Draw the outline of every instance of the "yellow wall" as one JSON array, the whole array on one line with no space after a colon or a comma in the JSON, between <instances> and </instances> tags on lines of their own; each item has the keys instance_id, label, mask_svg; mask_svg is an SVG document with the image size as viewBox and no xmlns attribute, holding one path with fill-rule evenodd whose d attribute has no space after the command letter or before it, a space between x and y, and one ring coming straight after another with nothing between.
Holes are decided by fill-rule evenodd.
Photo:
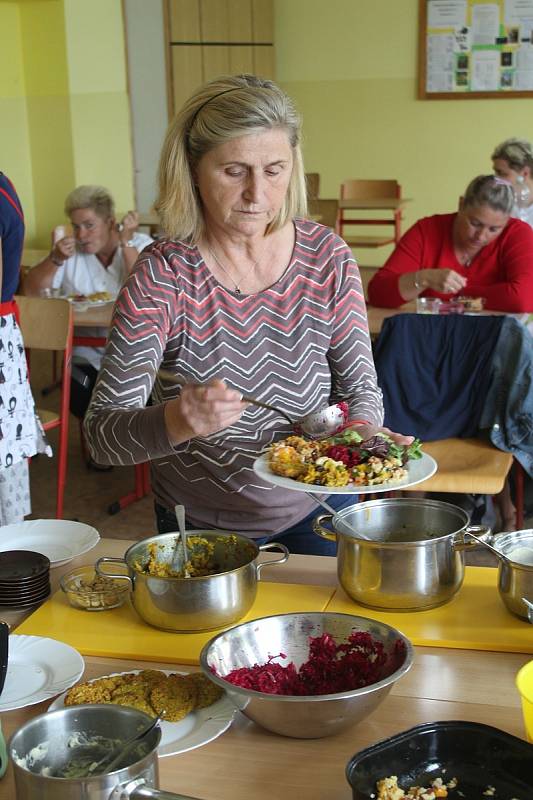
<instances>
[{"instance_id":1,"label":"yellow wall","mask_svg":"<svg viewBox=\"0 0 533 800\"><path fill-rule=\"evenodd\" d=\"M19 11L17 5L10 3L0 3L0 168L15 184L25 210L27 230L27 234L32 235L34 231L34 214L31 158L25 90L20 19Z\"/></svg>"},{"instance_id":2,"label":"yellow wall","mask_svg":"<svg viewBox=\"0 0 533 800\"><path fill-rule=\"evenodd\" d=\"M491 172L490 155L495 145L511 135L533 139L533 99L441 100L417 100L418 0L293 0L275 0L277 79L294 99L304 118L304 150L306 171L320 173L322 197L336 197L343 178L397 178L402 185L404 196L414 198L407 208L403 230L423 215L452 211L467 183L474 175ZM361 264L381 264L386 256L385 247L377 251L361 250L357 255Z\"/></svg>"},{"instance_id":3,"label":"yellow wall","mask_svg":"<svg viewBox=\"0 0 533 800\"><path fill-rule=\"evenodd\" d=\"M66 194L80 183L100 183L109 187L115 198L119 212L133 207L133 173L121 1L116 0L20 0L12 3L0 3L0 146L2 156L0 168L12 177L21 197L27 220L26 246L41 248L49 246L51 228L63 219L63 205Z\"/></svg>"}]
</instances>

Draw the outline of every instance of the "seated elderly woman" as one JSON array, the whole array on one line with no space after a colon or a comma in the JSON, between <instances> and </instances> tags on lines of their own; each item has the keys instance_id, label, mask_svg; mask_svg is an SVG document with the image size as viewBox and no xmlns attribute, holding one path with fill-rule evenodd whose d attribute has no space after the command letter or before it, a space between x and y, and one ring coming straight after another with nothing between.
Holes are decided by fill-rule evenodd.
<instances>
[{"instance_id":1,"label":"seated elderly woman","mask_svg":"<svg viewBox=\"0 0 533 800\"><path fill-rule=\"evenodd\" d=\"M115 216L114 202L108 190L100 186L83 185L78 187L67 196L65 203L65 213L72 223L73 235L67 235L62 225L52 234L53 245L50 254L27 273L24 282L24 292L29 295L39 294L48 289L56 289L61 295L89 297L93 295L115 299L124 281L131 271L140 251L153 240L148 236L137 232L138 214L130 210L118 225ZM74 362L77 366L77 371L73 371L71 398L71 411L80 418L84 416L102 359L103 349L98 347L76 346L74 350ZM84 336L106 338L107 329L85 327L82 332Z\"/></svg>"},{"instance_id":2,"label":"seated elderly woman","mask_svg":"<svg viewBox=\"0 0 533 800\"><path fill-rule=\"evenodd\" d=\"M515 204L511 215L520 219L528 224L533 228L533 147L529 141L517 138L509 138L496 147L491 157L495 174L501 178L507 180L512 184L515 195Z\"/></svg>"},{"instance_id":3,"label":"seated elderly woman","mask_svg":"<svg viewBox=\"0 0 533 800\"><path fill-rule=\"evenodd\" d=\"M334 545L311 534L311 519L316 513L315 501L305 493L272 486L254 473L253 462L271 443L290 433L291 426L274 412L242 402L242 395L256 396L297 419L332 402L347 401L351 421L366 437L381 429L383 409L373 362L360 277L349 247L328 228L305 219L306 199L298 117L290 99L272 82L248 75L219 78L193 94L169 128L160 160L158 212L169 237L146 248L118 297L106 352L85 423L88 444L97 460L112 464L131 464L150 460L159 532L176 531L174 505L184 504L191 527L241 532L255 539L281 538L295 552L334 552ZM353 503L351 496L334 494L329 500L336 508ZM394 436L399 443L410 444L412 437Z\"/></svg>"},{"instance_id":4,"label":"seated elderly woman","mask_svg":"<svg viewBox=\"0 0 533 800\"><path fill-rule=\"evenodd\" d=\"M533 312L533 229L520 220L511 218L515 195L510 183L492 175L477 176L468 186L456 213L426 217L417 222L402 238L385 264L373 277L368 286L368 298L371 305L395 308L422 295L447 299L460 295L485 298L485 308L509 312Z\"/></svg>"}]
</instances>

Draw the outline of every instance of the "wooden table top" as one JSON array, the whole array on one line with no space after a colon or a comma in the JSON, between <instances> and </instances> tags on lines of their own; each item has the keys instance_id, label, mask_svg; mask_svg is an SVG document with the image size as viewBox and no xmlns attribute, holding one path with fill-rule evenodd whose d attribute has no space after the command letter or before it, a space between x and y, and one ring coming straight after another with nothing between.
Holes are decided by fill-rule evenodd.
<instances>
[{"instance_id":1,"label":"wooden table top","mask_svg":"<svg viewBox=\"0 0 533 800\"><path fill-rule=\"evenodd\" d=\"M73 320L75 327L109 327L111 323L113 308L113 302L100 305L90 305L84 310L79 310L74 306Z\"/></svg>"},{"instance_id":2,"label":"wooden table top","mask_svg":"<svg viewBox=\"0 0 533 800\"><path fill-rule=\"evenodd\" d=\"M239 714L230 729L214 741L189 753L159 759L160 788L206 800L284 800L289 796L304 797L308 800L350 800L352 794L344 773L346 765L354 753L372 743L423 722L441 720L466 720L494 725L514 735L525 738L518 694L514 685L515 676L520 667L531 659L529 655L416 647L413 668L393 688L391 693L368 719L346 732L334 737L314 740L288 739L263 730ZM335 558L292 555L282 571L267 567L261 574L263 580L336 585L336 562ZM85 679L124 670L147 667L168 669L168 665L104 658L86 657ZM61 574L79 563L91 562L101 555L120 556L132 542L120 540L102 540L95 549L70 564L52 570L52 580L55 587ZM1 714L5 736L9 736L26 721L47 709L49 701L31 707ZM14 781L11 765L1 785L1 798L14 797ZM20 622L27 614L11 612L4 617L13 624ZM60 631L50 631L51 636L61 639Z\"/></svg>"}]
</instances>

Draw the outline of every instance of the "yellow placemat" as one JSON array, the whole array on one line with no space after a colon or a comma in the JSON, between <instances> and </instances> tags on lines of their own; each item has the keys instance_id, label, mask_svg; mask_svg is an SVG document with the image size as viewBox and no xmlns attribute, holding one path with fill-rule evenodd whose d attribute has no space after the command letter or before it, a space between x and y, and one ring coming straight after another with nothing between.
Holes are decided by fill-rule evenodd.
<instances>
[{"instance_id":1,"label":"yellow placemat","mask_svg":"<svg viewBox=\"0 0 533 800\"><path fill-rule=\"evenodd\" d=\"M533 653L533 625L509 613L500 598L497 586L498 569L486 567L466 567L464 585L451 601L437 608L415 612L384 612L371 609L357 604L340 588L336 590L331 601L327 606L326 611L356 614L382 621L398 629L417 645L506 652Z\"/></svg>"},{"instance_id":2,"label":"yellow placemat","mask_svg":"<svg viewBox=\"0 0 533 800\"><path fill-rule=\"evenodd\" d=\"M63 592L58 591L16 629L16 633L51 637L69 644L85 655L101 656L187 664L198 664L200 651L206 642L215 635L217 631L197 633L175 633L158 630L143 622L128 602L123 607L101 612L91 612L75 609L69 605ZM241 621L249 621L260 617L281 613L323 611L334 593L333 587L262 582L258 583L257 597L251 610Z\"/></svg>"}]
</instances>

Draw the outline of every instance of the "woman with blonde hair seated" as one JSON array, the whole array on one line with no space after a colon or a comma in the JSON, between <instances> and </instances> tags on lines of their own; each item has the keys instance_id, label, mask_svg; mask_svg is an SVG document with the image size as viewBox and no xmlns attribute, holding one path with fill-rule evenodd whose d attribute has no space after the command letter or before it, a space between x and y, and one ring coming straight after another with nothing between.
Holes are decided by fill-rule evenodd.
<instances>
[{"instance_id":1,"label":"woman with blonde hair seated","mask_svg":"<svg viewBox=\"0 0 533 800\"><path fill-rule=\"evenodd\" d=\"M495 174L503 179L507 180L512 184L515 195L515 204L511 215L520 219L533 227L533 149L531 143L525 139L509 138L496 147L491 156Z\"/></svg>"},{"instance_id":2,"label":"woman with blonde hair seated","mask_svg":"<svg viewBox=\"0 0 533 800\"><path fill-rule=\"evenodd\" d=\"M132 270L140 251L153 241L150 237L138 231L138 213L129 210L119 223L116 218L114 201L107 188L97 185L80 185L67 196L64 209L73 229L71 234L62 226L58 226L52 234L52 248L47 257L28 272L24 281L24 293L30 295L35 295L47 290L55 290L63 296L89 297L93 295L105 299L114 300L125 280ZM75 364L71 390L71 412L82 419L88 406L103 354L103 347L75 346L73 360ZM107 334L107 329L84 327L83 336L105 338Z\"/></svg>"}]
</instances>

